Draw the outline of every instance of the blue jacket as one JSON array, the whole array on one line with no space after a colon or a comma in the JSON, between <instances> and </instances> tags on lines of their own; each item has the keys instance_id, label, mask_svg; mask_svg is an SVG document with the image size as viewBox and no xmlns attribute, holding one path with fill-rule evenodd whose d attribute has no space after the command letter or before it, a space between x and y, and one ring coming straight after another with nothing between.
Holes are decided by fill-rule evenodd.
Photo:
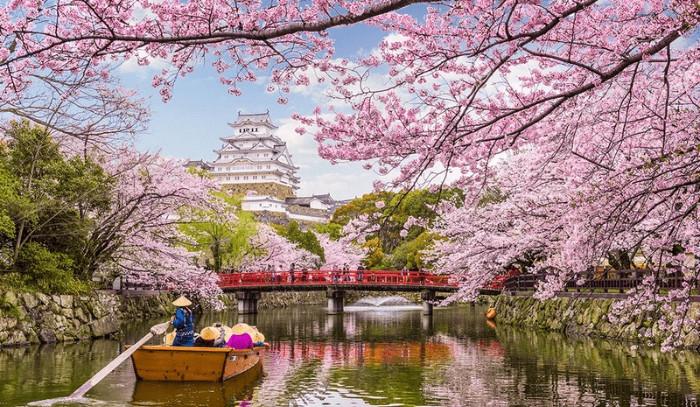
<instances>
[{"instance_id":1,"label":"blue jacket","mask_svg":"<svg viewBox=\"0 0 700 407\"><path fill-rule=\"evenodd\" d=\"M185 307L181 307L176 309L175 318L172 323L176 330L176 335L172 346L193 346L194 342L194 319L192 313L192 311Z\"/></svg>"}]
</instances>

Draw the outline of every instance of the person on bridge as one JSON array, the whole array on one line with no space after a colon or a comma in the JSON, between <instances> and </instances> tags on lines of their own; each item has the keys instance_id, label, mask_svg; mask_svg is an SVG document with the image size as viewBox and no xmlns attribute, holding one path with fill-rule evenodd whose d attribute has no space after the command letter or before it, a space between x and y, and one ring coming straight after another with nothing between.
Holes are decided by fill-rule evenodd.
<instances>
[{"instance_id":1,"label":"person on bridge","mask_svg":"<svg viewBox=\"0 0 700 407\"><path fill-rule=\"evenodd\" d=\"M173 327L176 329L176 335L173 341L173 346L193 346L194 342L194 320L192 312L189 307L193 304L184 296L182 296L171 303L177 307L175 314L171 319Z\"/></svg>"},{"instance_id":2,"label":"person on bridge","mask_svg":"<svg viewBox=\"0 0 700 407\"><path fill-rule=\"evenodd\" d=\"M282 280L283 266L280 264L278 264L277 268L278 272L276 276L275 282L280 283Z\"/></svg>"},{"instance_id":3,"label":"person on bridge","mask_svg":"<svg viewBox=\"0 0 700 407\"><path fill-rule=\"evenodd\" d=\"M268 281L270 282L274 282L275 273L272 265L268 264L267 267L268 277Z\"/></svg>"},{"instance_id":4,"label":"person on bridge","mask_svg":"<svg viewBox=\"0 0 700 407\"><path fill-rule=\"evenodd\" d=\"M361 265L359 265L357 269L357 277L356 277L358 282L362 282L363 278L364 271L364 267Z\"/></svg>"},{"instance_id":5,"label":"person on bridge","mask_svg":"<svg viewBox=\"0 0 700 407\"><path fill-rule=\"evenodd\" d=\"M290 270L290 282L293 283L295 282L295 267L296 267L295 263L291 263Z\"/></svg>"}]
</instances>

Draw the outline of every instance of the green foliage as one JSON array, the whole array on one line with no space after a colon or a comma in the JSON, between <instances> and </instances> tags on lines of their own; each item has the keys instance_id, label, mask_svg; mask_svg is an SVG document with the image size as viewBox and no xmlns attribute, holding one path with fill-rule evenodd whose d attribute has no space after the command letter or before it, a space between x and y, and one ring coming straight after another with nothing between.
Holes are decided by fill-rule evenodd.
<instances>
[{"instance_id":1,"label":"green foliage","mask_svg":"<svg viewBox=\"0 0 700 407\"><path fill-rule=\"evenodd\" d=\"M324 229L342 231L342 227L355 218L364 215L377 220L378 231L366 239L364 246L370 252L365 260L365 265L370 268L400 268L407 267L412 269L428 267L419 253L429 247L437 236L425 233L425 228L417 225L410 227L405 236L401 236L402 229L409 217L420 219L428 223L432 222L437 215L433 208L438 203L447 200L460 204L463 200L463 192L455 187L437 192L433 192L423 189L417 189L406 192L374 192L355 199L337 209L330 223ZM386 205L382 208L376 208L380 200Z\"/></svg>"},{"instance_id":2,"label":"green foliage","mask_svg":"<svg viewBox=\"0 0 700 407\"><path fill-rule=\"evenodd\" d=\"M10 285L24 289L36 289L52 293L69 292L80 292L88 286L78 280L90 281L95 268L95 262L91 260L85 246L94 225L89 215L109 209L114 186L111 179L98 164L87 158L74 157L67 159L61 152L58 144L44 128L33 126L25 121L12 123L10 128L5 134L8 143L0 145L0 278L6 286Z\"/></svg>"},{"instance_id":3,"label":"green foliage","mask_svg":"<svg viewBox=\"0 0 700 407\"><path fill-rule=\"evenodd\" d=\"M6 302L5 298L0 294L0 317L9 317L15 319L21 319L21 313L19 308L17 305ZM0 281L0 287L2 287L2 283Z\"/></svg>"},{"instance_id":4,"label":"green foliage","mask_svg":"<svg viewBox=\"0 0 700 407\"><path fill-rule=\"evenodd\" d=\"M369 251L364 261L366 267L373 269L384 269L388 267L385 263L385 253L383 252L379 237L374 237L366 240L363 246Z\"/></svg>"},{"instance_id":5,"label":"green foliage","mask_svg":"<svg viewBox=\"0 0 700 407\"><path fill-rule=\"evenodd\" d=\"M0 199L5 203L17 201L17 187L18 179L11 174L4 166L0 166ZM10 239L14 237L15 231L15 225L5 205L0 204L0 239ZM0 155L2 152L2 148L0 145Z\"/></svg>"},{"instance_id":6,"label":"green foliage","mask_svg":"<svg viewBox=\"0 0 700 407\"><path fill-rule=\"evenodd\" d=\"M381 191L383 192L377 192L369 193L354 199L342 206L336 209L330 223L334 223L343 226L349 223L353 219L358 217L361 215L369 215L384 211L382 211L376 208L376 202L381 201L387 203L397 194Z\"/></svg>"},{"instance_id":7,"label":"green foliage","mask_svg":"<svg viewBox=\"0 0 700 407\"><path fill-rule=\"evenodd\" d=\"M327 235L333 240L337 240L341 238L343 234L343 226L339 224L335 223L320 223L313 225L313 228L316 232Z\"/></svg>"},{"instance_id":8,"label":"green foliage","mask_svg":"<svg viewBox=\"0 0 700 407\"><path fill-rule=\"evenodd\" d=\"M428 266L423 259L422 252L430 247L434 240L434 236L424 230L414 239L404 241L393 251L391 258L391 267L398 269L406 268L411 270L418 269L422 269Z\"/></svg>"},{"instance_id":9,"label":"green foliage","mask_svg":"<svg viewBox=\"0 0 700 407\"><path fill-rule=\"evenodd\" d=\"M313 232L309 230L305 231L302 231L299 225L296 221L291 221L286 226L276 225L275 228L278 234L284 237L291 242L308 251L319 256L321 262L325 262L325 257L324 250L320 243Z\"/></svg>"},{"instance_id":10,"label":"green foliage","mask_svg":"<svg viewBox=\"0 0 700 407\"><path fill-rule=\"evenodd\" d=\"M184 221L179 228L190 240L183 244L188 250L202 252L207 267L217 273L229 269L236 269L246 255L251 251L250 238L256 233L257 227L254 217L250 212L241 211L241 197L221 192L214 192L212 197L217 205L209 209L203 209L187 208L184 213Z\"/></svg>"},{"instance_id":11,"label":"green foliage","mask_svg":"<svg viewBox=\"0 0 700 407\"><path fill-rule=\"evenodd\" d=\"M53 252L40 244L35 242L31 242L23 246L14 268L19 271L16 275L23 287L31 287L45 293L65 293L78 294L86 291L89 287L89 285L74 278L72 272L73 262L70 256L64 253Z\"/></svg>"}]
</instances>

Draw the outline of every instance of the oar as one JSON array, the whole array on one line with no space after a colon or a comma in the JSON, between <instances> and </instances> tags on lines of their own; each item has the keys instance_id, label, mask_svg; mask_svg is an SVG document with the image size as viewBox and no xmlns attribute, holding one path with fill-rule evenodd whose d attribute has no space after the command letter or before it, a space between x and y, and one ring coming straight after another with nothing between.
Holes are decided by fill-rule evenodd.
<instances>
[{"instance_id":1,"label":"oar","mask_svg":"<svg viewBox=\"0 0 700 407\"><path fill-rule=\"evenodd\" d=\"M142 338L119 355L107 365L99 371L70 395L71 396L33 402L28 404L32 406L46 406L61 402L75 402L82 398L88 391L102 380L117 367L134 353L139 348L153 337L161 335L166 331L171 322L168 321L163 323L152 326L149 333Z\"/></svg>"}]
</instances>

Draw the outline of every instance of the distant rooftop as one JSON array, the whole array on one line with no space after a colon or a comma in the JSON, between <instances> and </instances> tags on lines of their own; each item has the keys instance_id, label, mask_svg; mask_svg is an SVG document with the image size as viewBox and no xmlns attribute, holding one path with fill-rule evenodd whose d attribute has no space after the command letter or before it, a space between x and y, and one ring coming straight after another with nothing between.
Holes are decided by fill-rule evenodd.
<instances>
[{"instance_id":1,"label":"distant rooftop","mask_svg":"<svg viewBox=\"0 0 700 407\"><path fill-rule=\"evenodd\" d=\"M235 122L230 124L233 126L248 124L264 124L272 128L278 128L273 123L268 110L264 113L244 113L238 112L238 116Z\"/></svg>"},{"instance_id":2,"label":"distant rooftop","mask_svg":"<svg viewBox=\"0 0 700 407\"><path fill-rule=\"evenodd\" d=\"M211 171L213 168L212 166L203 160L199 159L201 160L189 160L186 164L185 162L185 167L195 167Z\"/></svg>"},{"instance_id":3,"label":"distant rooftop","mask_svg":"<svg viewBox=\"0 0 700 407\"><path fill-rule=\"evenodd\" d=\"M288 204L307 206L311 203L312 200L316 199L328 205L332 205L337 202L328 194L323 194L321 195L314 195L306 197L287 197L284 201Z\"/></svg>"}]
</instances>

